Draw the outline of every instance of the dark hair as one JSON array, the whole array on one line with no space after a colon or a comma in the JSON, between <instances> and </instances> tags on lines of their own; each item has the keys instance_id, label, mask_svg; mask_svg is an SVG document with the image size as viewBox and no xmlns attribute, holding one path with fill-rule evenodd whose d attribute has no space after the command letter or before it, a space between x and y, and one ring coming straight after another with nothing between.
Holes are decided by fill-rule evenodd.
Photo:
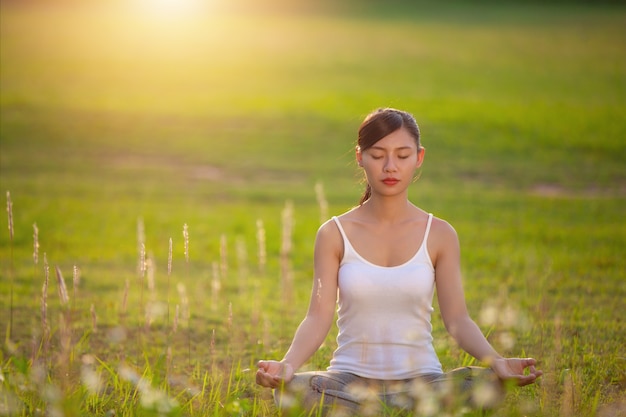
<instances>
[{"instance_id":1,"label":"dark hair","mask_svg":"<svg viewBox=\"0 0 626 417\"><path fill-rule=\"evenodd\" d=\"M401 128L404 128L415 140L418 150L422 148L420 141L420 133L419 128L415 119L410 113L392 108L380 108L367 115L359 128L358 133L357 145L362 152L371 147L378 141ZM368 184L363 195L358 204L361 205L371 196L371 186Z\"/></svg>"}]
</instances>

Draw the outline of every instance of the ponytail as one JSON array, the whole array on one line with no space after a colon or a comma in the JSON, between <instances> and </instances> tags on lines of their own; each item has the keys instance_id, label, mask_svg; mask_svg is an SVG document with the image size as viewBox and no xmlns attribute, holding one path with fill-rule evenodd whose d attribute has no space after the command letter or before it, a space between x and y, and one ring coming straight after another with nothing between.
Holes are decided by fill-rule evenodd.
<instances>
[{"instance_id":1,"label":"ponytail","mask_svg":"<svg viewBox=\"0 0 626 417\"><path fill-rule=\"evenodd\" d=\"M368 185L367 183L366 188L359 202L359 206L361 205L370 198L371 194L371 188L369 184Z\"/></svg>"}]
</instances>

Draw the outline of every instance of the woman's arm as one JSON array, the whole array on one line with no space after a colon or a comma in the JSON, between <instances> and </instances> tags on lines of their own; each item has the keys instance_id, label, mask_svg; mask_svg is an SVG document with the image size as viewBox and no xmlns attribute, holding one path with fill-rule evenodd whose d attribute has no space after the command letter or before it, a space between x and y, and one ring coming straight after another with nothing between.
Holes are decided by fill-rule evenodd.
<instances>
[{"instance_id":1,"label":"woman's arm","mask_svg":"<svg viewBox=\"0 0 626 417\"><path fill-rule=\"evenodd\" d=\"M525 385L534 381L542 373L534 368L535 360L531 358L522 359L516 358L503 358L489 343L479 328L469 315L466 304L462 283L460 264L460 249L458 237L455 230L447 223L438 219L433 225L433 247L436 284L439 306L445 327L462 349L477 359L489 365L501 379L516 379L519 385ZM525 368L529 371L527 375L523 375Z\"/></svg>"},{"instance_id":2,"label":"woman's arm","mask_svg":"<svg viewBox=\"0 0 626 417\"><path fill-rule=\"evenodd\" d=\"M342 240L337 228L330 220L319 229L316 239L314 254L314 280L308 312L296 331L291 345L282 361L259 361L256 379L258 384L272 388L278 387L281 383L290 381L294 372L308 360L322 344L326 337L333 322L336 307L337 293L337 277L339 265L343 250Z\"/></svg>"}]
</instances>

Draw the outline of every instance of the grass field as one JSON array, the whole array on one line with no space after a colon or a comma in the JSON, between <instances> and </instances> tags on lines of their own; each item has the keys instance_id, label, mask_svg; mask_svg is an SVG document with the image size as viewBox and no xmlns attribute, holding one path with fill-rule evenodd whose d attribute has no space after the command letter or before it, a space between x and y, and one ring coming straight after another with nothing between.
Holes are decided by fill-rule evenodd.
<instances>
[{"instance_id":1,"label":"grass field","mask_svg":"<svg viewBox=\"0 0 626 417\"><path fill-rule=\"evenodd\" d=\"M545 373L540 384L511 392L497 416L626 416L625 298L626 294L626 141L626 9L617 5L450 3L447 7L398 1L394 8L366 1L315 10L304 1L285 7L228 10L222 3L204 10L161 9L136 1L133 7L0 5L0 190L10 192L11 210L0 220L0 327L5 333L0 359L0 415L95 416L276 416L269 392L254 385L255 362L263 358L281 359L307 307L312 275L313 238L323 216L339 214L357 203L362 185L352 157L356 131L363 116L376 107L393 106L411 111L419 121L427 153L421 176L410 192L414 203L453 224L461 238L465 287L470 311L497 349L509 355L536 357ZM436 311L433 318L437 352L446 370L470 362L448 337ZM335 345L335 329L307 367L325 368ZM321 184L328 211L322 211L315 185ZM59 290L66 282L68 299Z\"/></svg>"}]
</instances>

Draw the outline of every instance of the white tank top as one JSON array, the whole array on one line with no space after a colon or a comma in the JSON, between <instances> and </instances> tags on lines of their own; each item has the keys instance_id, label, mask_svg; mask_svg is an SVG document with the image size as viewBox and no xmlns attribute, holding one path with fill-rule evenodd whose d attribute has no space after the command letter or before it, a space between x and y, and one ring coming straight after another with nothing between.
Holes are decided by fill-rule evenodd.
<instances>
[{"instance_id":1,"label":"white tank top","mask_svg":"<svg viewBox=\"0 0 626 417\"><path fill-rule=\"evenodd\" d=\"M333 218L344 240L344 254L339 268L338 277L339 296L338 301L338 346L327 370L348 372L367 378L390 380L407 379L428 373L442 373L442 368L433 346L431 318L435 281L435 271L427 249L427 242L433 215L429 214L426 230L421 246L410 260L401 265L390 267L378 266L361 257L353 248L344 231L338 218Z\"/></svg>"}]
</instances>

